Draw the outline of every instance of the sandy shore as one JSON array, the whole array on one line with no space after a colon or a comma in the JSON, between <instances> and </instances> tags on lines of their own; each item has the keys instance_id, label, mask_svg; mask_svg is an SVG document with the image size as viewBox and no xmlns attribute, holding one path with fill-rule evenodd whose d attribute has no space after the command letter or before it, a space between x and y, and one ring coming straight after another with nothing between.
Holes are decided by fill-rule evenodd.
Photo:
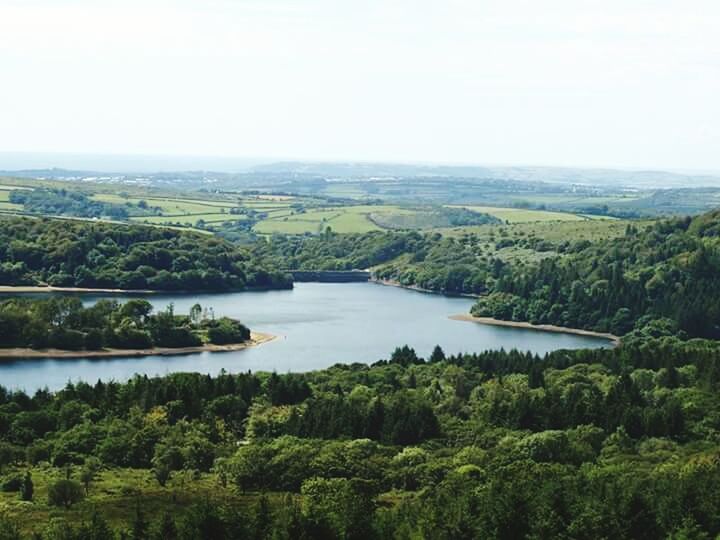
<instances>
[{"instance_id":1,"label":"sandy shore","mask_svg":"<svg viewBox=\"0 0 720 540\"><path fill-rule=\"evenodd\" d=\"M588 330L571 328L545 324L537 325L526 322L508 321L496 319L488 317L477 317L467 314L451 315L449 318L454 320L472 322L483 324L536 330L550 332L571 334L589 337L594 337L606 339L611 341L615 347L620 344L620 337L613 334L597 332Z\"/></svg>"},{"instance_id":2,"label":"sandy shore","mask_svg":"<svg viewBox=\"0 0 720 540\"><path fill-rule=\"evenodd\" d=\"M147 349L105 349L97 351L72 351L56 349L46 349L40 350L24 348L18 348L0 349L0 359L29 359L52 358L102 358L125 357L138 357L156 355L166 356L171 355L182 355L206 352L225 352L236 351L260 345L271 341L277 337L271 334L256 332L251 332L251 337L249 341L236 344L219 345L209 344L195 347L169 348L162 347Z\"/></svg>"}]
</instances>

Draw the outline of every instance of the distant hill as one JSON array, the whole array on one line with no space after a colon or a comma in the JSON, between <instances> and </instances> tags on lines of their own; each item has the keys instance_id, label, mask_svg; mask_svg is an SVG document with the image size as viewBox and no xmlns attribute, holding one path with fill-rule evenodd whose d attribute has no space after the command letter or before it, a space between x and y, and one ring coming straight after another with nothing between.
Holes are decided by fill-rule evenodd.
<instances>
[{"instance_id":1,"label":"distant hill","mask_svg":"<svg viewBox=\"0 0 720 540\"><path fill-rule=\"evenodd\" d=\"M644 188L720 186L720 172L713 174L701 173L695 174L648 170L630 170L587 168L541 167L525 166L459 166L348 162L327 163L287 161L254 166L252 170L256 172L313 175L325 177L355 178L440 177L480 178L501 180L536 181L573 184L611 185Z\"/></svg>"}]
</instances>

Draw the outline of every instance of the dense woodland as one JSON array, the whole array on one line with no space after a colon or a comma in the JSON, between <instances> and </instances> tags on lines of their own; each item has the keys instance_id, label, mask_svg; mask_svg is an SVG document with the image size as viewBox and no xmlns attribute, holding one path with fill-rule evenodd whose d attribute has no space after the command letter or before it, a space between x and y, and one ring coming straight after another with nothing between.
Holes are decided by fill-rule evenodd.
<instances>
[{"instance_id":1,"label":"dense woodland","mask_svg":"<svg viewBox=\"0 0 720 540\"><path fill-rule=\"evenodd\" d=\"M209 235L178 231L166 228L31 218L2 218L0 230L0 285L48 285L73 287L168 290L241 290L247 288L288 288L293 285L290 276L276 270L271 262L263 260L249 249L237 246Z\"/></svg>"},{"instance_id":2,"label":"dense woodland","mask_svg":"<svg viewBox=\"0 0 720 540\"><path fill-rule=\"evenodd\" d=\"M480 299L472 311L477 315L608 331L622 335L634 330L651 332L671 330L701 337L720 339L720 212L716 211L702 216L661 221L643 231L629 225L625 237L587 245L584 249L564 257L546 259L537 265L511 268L496 280L489 295Z\"/></svg>"},{"instance_id":3,"label":"dense woodland","mask_svg":"<svg viewBox=\"0 0 720 540\"><path fill-rule=\"evenodd\" d=\"M617 349L558 351L541 358L527 354L501 351L446 357L438 347L425 361L406 346L374 365L341 365L309 374L222 374L216 377L180 373L157 378L139 376L126 383L71 384L55 394L0 391L0 451L6 504L14 497L17 502L3 520L0 538L33 538L94 539L117 537L138 539L309 538L649 538L711 538L720 533L720 400L720 350L714 341L632 337ZM99 489L110 476L116 489Z\"/></svg>"},{"instance_id":4,"label":"dense woodland","mask_svg":"<svg viewBox=\"0 0 720 540\"><path fill-rule=\"evenodd\" d=\"M172 305L155 314L149 301L138 299L130 300L123 304L109 300L101 300L89 307L84 307L79 297L57 297L46 299L13 298L0 302L0 349L16 347L38 349L53 348L78 351L83 350L97 351L106 348L129 349L144 349L156 347L191 347L211 343L216 344L241 343L251 338L249 329L237 321L224 317L216 319L211 311L196 304L187 315L176 315Z\"/></svg>"}]
</instances>

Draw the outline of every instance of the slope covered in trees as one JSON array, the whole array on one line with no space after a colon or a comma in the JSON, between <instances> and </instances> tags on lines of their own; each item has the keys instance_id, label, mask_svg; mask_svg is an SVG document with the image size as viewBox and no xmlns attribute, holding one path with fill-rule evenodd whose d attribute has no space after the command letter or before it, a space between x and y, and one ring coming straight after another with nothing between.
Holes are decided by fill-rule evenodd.
<instances>
[{"instance_id":1,"label":"slope covered in trees","mask_svg":"<svg viewBox=\"0 0 720 540\"><path fill-rule=\"evenodd\" d=\"M245 288L287 288L292 286L290 276L274 270L272 264L262 259L246 248L238 247L212 236L146 226L132 226L63 220L20 218L3 218L0 222L0 285L31 285L44 284L73 287L172 290L241 290Z\"/></svg>"},{"instance_id":2,"label":"slope covered in trees","mask_svg":"<svg viewBox=\"0 0 720 540\"><path fill-rule=\"evenodd\" d=\"M373 232L364 234L325 234L315 237L274 237L267 246L262 245L258 248L264 252L270 251L287 268L302 270L345 270L374 268L375 277L397 281L406 286L415 286L448 293L479 293L485 290L488 278L504 264L500 261L483 253L472 239L457 239L444 237L436 233L402 232Z\"/></svg>"},{"instance_id":3,"label":"slope covered in trees","mask_svg":"<svg viewBox=\"0 0 720 540\"><path fill-rule=\"evenodd\" d=\"M691 336L720 338L720 210L696 217L661 221L643 230L630 226L624 237L592 244L577 252L564 257L546 259L537 265L523 268L509 268L494 284L490 294L479 300L472 312L477 315L606 331L622 335L634 330L655 334L683 332Z\"/></svg>"},{"instance_id":4,"label":"slope covered in trees","mask_svg":"<svg viewBox=\"0 0 720 540\"><path fill-rule=\"evenodd\" d=\"M420 538L460 539L483 538L710 538L720 533L720 462L718 458L720 350L714 341L630 338L613 350L558 351L542 358L512 351L446 357L438 347L426 362L405 346L375 365L341 365L309 374L222 374L217 377L189 374L134 378L127 383L70 384L55 394L42 391L31 397L17 391L0 390L0 463L2 467L4 516L0 521L1 538L44 538L49 539L166 538L361 538L365 539Z\"/></svg>"}]
</instances>

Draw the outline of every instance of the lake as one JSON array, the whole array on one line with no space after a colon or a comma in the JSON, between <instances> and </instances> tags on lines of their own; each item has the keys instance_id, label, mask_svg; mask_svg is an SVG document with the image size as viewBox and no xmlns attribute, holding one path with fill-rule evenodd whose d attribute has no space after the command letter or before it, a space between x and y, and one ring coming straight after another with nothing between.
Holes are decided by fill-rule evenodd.
<instances>
[{"instance_id":1,"label":"lake","mask_svg":"<svg viewBox=\"0 0 720 540\"><path fill-rule=\"evenodd\" d=\"M341 284L297 283L293 290L237 293L153 295L144 296L159 310L174 302L176 313L187 313L194 303L213 308L216 316L226 315L241 320L253 330L278 335L275 340L257 347L232 352L134 358L13 360L0 362L0 384L6 387L24 389L29 392L45 387L55 391L70 381L84 380L93 383L99 379L124 381L136 374L159 375L181 371L192 371L215 374L224 369L230 372L253 371L301 372L329 367L335 363L372 362L389 357L395 347L408 344L422 356L428 356L435 345L439 344L447 354L504 348L526 350L541 354L561 348L593 348L610 346L604 339L532 330L492 326L448 319L450 315L468 312L473 302L469 299L423 293L371 283L345 283ZM109 296L84 294L82 298L87 304ZM122 301L130 297L112 295Z\"/></svg>"}]
</instances>

